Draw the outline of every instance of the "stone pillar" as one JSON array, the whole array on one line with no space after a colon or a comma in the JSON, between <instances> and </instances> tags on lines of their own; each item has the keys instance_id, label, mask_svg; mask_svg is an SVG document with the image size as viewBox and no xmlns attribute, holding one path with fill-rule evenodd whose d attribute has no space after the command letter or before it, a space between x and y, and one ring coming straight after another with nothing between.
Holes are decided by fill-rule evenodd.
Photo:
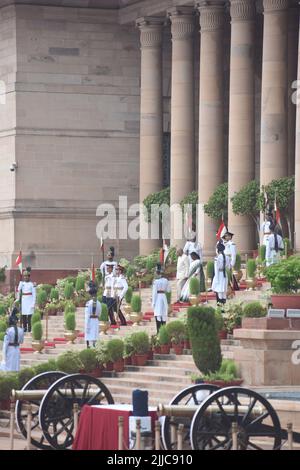
<instances>
[{"instance_id":1,"label":"stone pillar","mask_svg":"<svg viewBox=\"0 0 300 470\"><path fill-rule=\"evenodd\" d=\"M187 7L176 7L167 11L171 21L172 45L172 79L171 104L171 204L180 203L185 196L194 190L195 186L195 174L194 169L195 147L194 122L195 118L194 111L194 47L193 49L195 21L194 12L193 8ZM171 240L172 245L181 245L183 241L175 238L174 234L174 220L172 216L171 221Z\"/></svg>"},{"instance_id":2,"label":"stone pillar","mask_svg":"<svg viewBox=\"0 0 300 470\"><path fill-rule=\"evenodd\" d=\"M224 182L224 76L224 63L223 59L224 51L223 43L224 5L214 1L200 1L198 5L200 13L201 40L200 55L200 99L199 122L199 204L200 240L207 256L215 253L217 223L205 215L203 207L217 187Z\"/></svg>"},{"instance_id":3,"label":"stone pillar","mask_svg":"<svg viewBox=\"0 0 300 470\"><path fill-rule=\"evenodd\" d=\"M292 96L295 90L292 87L293 82L297 79L297 64L298 42L299 16L299 11L298 0L291 0L291 5L289 9L288 15L288 175L295 175L295 141L296 119L296 108L294 102L293 104Z\"/></svg>"},{"instance_id":4,"label":"stone pillar","mask_svg":"<svg viewBox=\"0 0 300 470\"><path fill-rule=\"evenodd\" d=\"M297 252L300 253L300 21L299 23L299 38L298 61L298 86L297 93L293 96L297 104L296 141L295 170L295 180L296 184L295 193L295 246Z\"/></svg>"},{"instance_id":5,"label":"stone pillar","mask_svg":"<svg viewBox=\"0 0 300 470\"><path fill-rule=\"evenodd\" d=\"M163 187L163 101L162 78L162 50L163 28L163 20L158 18L148 18L150 17L136 20L141 32L141 106L140 132L140 204L149 194L160 191ZM140 254L146 255L159 246L159 240L140 240Z\"/></svg>"},{"instance_id":6,"label":"stone pillar","mask_svg":"<svg viewBox=\"0 0 300 470\"><path fill-rule=\"evenodd\" d=\"M254 243L254 227L253 220L246 216L236 216L232 210L231 197L249 182L255 178L255 69L254 65L255 57L255 21L256 9L254 0L231 0L230 4L231 22L231 46L230 69L230 99L229 122L229 165L228 172L229 194L229 211L228 224L229 228L235 235L235 239L239 251L248 252L255 248Z\"/></svg>"},{"instance_id":7,"label":"stone pillar","mask_svg":"<svg viewBox=\"0 0 300 470\"><path fill-rule=\"evenodd\" d=\"M262 80L262 105L261 128L261 150L260 179L261 185L266 185L275 179L287 176L288 162L287 153L288 149L287 142L287 100L288 78L288 12L289 0L263 0L264 16L263 53Z\"/></svg>"}]
</instances>

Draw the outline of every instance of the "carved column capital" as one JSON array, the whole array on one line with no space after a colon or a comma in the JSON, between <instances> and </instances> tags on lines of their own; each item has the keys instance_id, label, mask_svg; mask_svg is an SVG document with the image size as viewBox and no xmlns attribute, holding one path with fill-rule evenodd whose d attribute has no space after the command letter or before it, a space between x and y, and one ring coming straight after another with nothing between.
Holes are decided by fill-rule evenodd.
<instances>
[{"instance_id":1,"label":"carved column capital","mask_svg":"<svg viewBox=\"0 0 300 470\"><path fill-rule=\"evenodd\" d=\"M164 19L160 18L152 17L142 17L144 18L139 18L136 22L137 27L139 27L141 34L140 33L141 48L152 48L161 47L163 38L163 33Z\"/></svg>"},{"instance_id":2,"label":"carved column capital","mask_svg":"<svg viewBox=\"0 0 300 470\"><path fill-rule=\"evenodd\" d=\"M167 11L168 16L171 21L172 40L181 40L190 39L194 37L195 25L195 17L194 12L195 12L194 8L190 7L174 7Z\"/></svg>"},{"instance_id":3,"label":"carved column capital","mask_svg":"<svg viewBox=\"0 0 300 470\"><path fill-rule=\"evenodd\" d=\"M224 12L225 14L224 6L224 2L220 4L220 2L212 1L202 1L197 2L197 6L200 13L200 23L201 33L206 31L208 32L217 31L223 29L224 25Z\"/></svg>"},{"instance_id":4,"label":"carved column capital","mask_svg":"<svg viewBox=\"0 0 300 470\"><path fill-rule=\"evenodd\" d=\"M288 0L263 0L263 7L264 13L273 13L275 12L287 10L290 4L290 1Z\"/></svg>"},{"instance_id":5,"label":"carved column capital","mask_svg":"<svg viewBox=\"0 0 300 470\"><path fill-rule=\"evenodd\" d=\"M252 0L230 0L230 11L232 22L243 21L252 21L255 19L256 11L256 6L254 1Z\"/></svg>"}]
</instances>

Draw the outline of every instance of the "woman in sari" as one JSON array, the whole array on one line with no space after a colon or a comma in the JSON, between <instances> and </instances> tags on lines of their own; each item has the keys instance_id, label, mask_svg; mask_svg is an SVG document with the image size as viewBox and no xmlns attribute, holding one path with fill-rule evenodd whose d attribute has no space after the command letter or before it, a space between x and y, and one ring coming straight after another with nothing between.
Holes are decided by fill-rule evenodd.
<instances>
[{"instance_id":1,"label":"woman in sari","mask_svg":"<svg viewBox=\"0 0 300 470\"><path fill-rule=\"evenodd\" d=\"M189 286L191 277L198 277L198 278L200 282L200 292L206 291L205 290L205 280L203 268L202 263L198 254L194 252L193 251L190 255L192 261L190 265L188 278L184 286L183 287L181 294L181 302L185 302L189 301L190 291Z\"/></svg>"}]
</instances>

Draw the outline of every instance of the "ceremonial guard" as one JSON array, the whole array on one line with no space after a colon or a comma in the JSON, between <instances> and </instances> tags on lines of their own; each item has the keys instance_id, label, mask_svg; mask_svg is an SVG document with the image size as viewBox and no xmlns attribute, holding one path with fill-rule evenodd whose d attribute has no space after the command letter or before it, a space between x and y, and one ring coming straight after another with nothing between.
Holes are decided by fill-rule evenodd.
<instances>
[{"instance_id":1,"label":"ceremonial guard","mask_svg":"<svg viewBox=\"0 0 300 470\"><path fill-rule=\"evenodd\" d=\"M268 241L271 234L271 226L274 225L273 217L271 213L267 214L266 219L263 223L261 227L263 235L263 245L267 246Z\"/></svg>"},{"instance_id":2,"label":"ceremonial guard","mask_svg":"<svg viewBox=\"0 0 300 470\"><path fill-rule=\"evenodd\" d=\"M171 291L170 282L164 277L163 277L161 264L158 264L156 270L157 279L154 280L152 290L152 307L154 311L154 315L156 320L157 332L158 333L161 326L166 324L167 320L168 312L168 303L166 293Z\"/></svg>"},{"instance_id":3,"label":"ceremonial guard","mask_svg":"<svg viewBox=\"0 0 300 470\"><path fill-rule=\"evenodd\" d=\"M282 236L277 233L275 225L271 225L270 230L271 234L269 236L268 241L266 247L266 265L267 267L279 262L280 260L280 252L284 250L284 244Z\"/></svg>"},{"instance_id":4,"label":"ceremonial guard","mask_svg":"<svg viewBox=\"0 0 300 470\"><path fill-rule=\"evenodd\" d=\"M239 290L239 286L237 281L234 275L233 274L234 267L236 262L236 258L237 252L236 246L232 239L234 235L234 234L228 231L227 231L222 238L223 239L223 243L225 247L225 250L224 255L228 257L230 262L230 266L229 269L231 270L231 274L233 282L233 288L236 292L237 291Z\"/></svg>"},{"instance_id":5,"label":"ceremonial guard","mask_svg":"<svg viewBox=\"0 0 300 470\"><path fill-rule=\"evenodd\" d=\"M114 303L115 305L114 290L116 281L116 277L113 272L113 267L110 263L106 268L108 273L105 277L105 279L103 297L102 301L107 305L111 325L116 325L116 321L114 315Z\"/></svg>"},{"instance_id":6,"label":"ceremonial guard","mask_svg":"<svg viewBox=\"0 0 300 470\"><path fill-rule=\"evenodd\" d=\"M20 306L22 318L22 324L25 332L31 332L31 318L34 312L36 300L36 289L34 284L30 280L30 272L26 271L23 275L24 281L19 282L18 291L18 301L20 302Z\"/></svg>"},{"instance_id":7,"label":"ceremonial guard","mask_svg":"<svg viewBox=\"0 0 300 470\"><path fill-rule=\"evenodd\" d=\"M90 283L90 287L89 292L92 298L86 305L85 310L85 340L88 348L90 348L90 342L92 342L94 347L96 346L96 342L99 338L99 322L101 311L101 303L97 299L97 288L94 283Z\"/></svg>"},{"instance_id":8,"label":"ceremonial guard","mask_svg":"<svg viewBox=\"0 0 300 470\"><path fill-rule=\"evenodd\" d=\"M9 327L6 332L4 339L3 346L3 356L0 368L0 370L10 372L18 372L20 369L20 344L22 344L24 340L24 333L23 329L17 326L18 319L16 315L12 313L9 318Z\"/></svg>"},{"instance_id":9,"label":"ceremonial guard","mask_svg":"<svg viewBox=\"0 0 300 470\"><path fill-rule=\"evenodd\" d=\"M225 255L225 245L220 241L217 247L218 254L215 259L214 268L214 276L212 284L212 291L216 292L217 300L217 304L222 305L226 303L227 296L228 282L228 278L227 269L231 267L231 264L229 256Z\"/></svg>"},{"instance_id":10,"label":"ceremonial guard","mask_svg":"<svg viewBox=\"0 0 300 470\"><path fill-rule=\"evenodd\" d=\"M196 241L196 237L195 237L192 239L187 241L183 249L184 254L185 254L190 257L189 258L190 264L193 261L191 257L191 254L194 253L198 254L200 261L202 262L203 257L202 254L202 248L200 244Z\"/></svg>"},{"instance_id":11,"label":"ceremonial guard","mask_svg":"<svg viewBox=\"0 0 300 470\"><path fill-rule=\"evenodd\" d=\"M105 278L105 277L108 273L108 266L112 266L113 272L113 273L116 277L116 269L118 264L115 260L114 262L115 252L114 247L110 247L110 248L107 254L107 260L102 263L100 267L100 270L102 275L102 279L104 282Z\"/></svg>"},{"instance_id":12,"label":"ceremonial guard","mask_svg":"<svg viewBox=\"0 0 300 470\"><path fill-rule=\"evenodd\" d=\"M126 326L127 324L125 317L122 312L121 309L121 305L126 293L128 289L128 284L124 274L125 270L124 266L118 265L116 271L117 275L116 280L114 286L115 301L114 305L114 309L118 316L120 320L122 326Z\"/></svg>"}]
</instances>

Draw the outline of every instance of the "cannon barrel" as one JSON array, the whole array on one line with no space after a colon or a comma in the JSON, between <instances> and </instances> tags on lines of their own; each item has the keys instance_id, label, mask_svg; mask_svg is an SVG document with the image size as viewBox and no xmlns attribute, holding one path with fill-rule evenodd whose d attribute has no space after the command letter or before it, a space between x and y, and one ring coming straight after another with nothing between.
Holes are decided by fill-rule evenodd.
<instances>
[{"instance_id":1,"label":"cannon barrel","mask_svg":"<svg viewBox=\"0 0 300 470\"><path fill-rule=\"evenodd\" d=\"M197 406L195 405L191 406L173 405L167 405L159 404L157 408L157 412L159 416L177 417L181 417L192 418L201 405ZM252 415L259 416L263 414L265 410L262 406L255 406L251 412ZM211 405L207 408L206 413L213 413L220 412L220 408L216 405ZM223 409L230 414L235 412L235 405L223 405ZM246 414L250 408L245 405L239 405L238 410L240 414Z\"/></svg>"},{"instance_id":2,"label":"cannon barrel","mask_svg":"<svg viewBox=\"0 0 300 470\"><path fill-rule=\"evenodd\" d=\"M21 400L25 401L36 400L41 400L47 394L48 390L44 390L12 390L11 397L12 401ZM96 388L92 388L85 391L82 389L67 389L61 393L69 398L82 398L83 394L87 397L93 397L100 390ZM105 398L105 396L102 392L99 396L99 401Z\"/></svg>"}]
</instances>

